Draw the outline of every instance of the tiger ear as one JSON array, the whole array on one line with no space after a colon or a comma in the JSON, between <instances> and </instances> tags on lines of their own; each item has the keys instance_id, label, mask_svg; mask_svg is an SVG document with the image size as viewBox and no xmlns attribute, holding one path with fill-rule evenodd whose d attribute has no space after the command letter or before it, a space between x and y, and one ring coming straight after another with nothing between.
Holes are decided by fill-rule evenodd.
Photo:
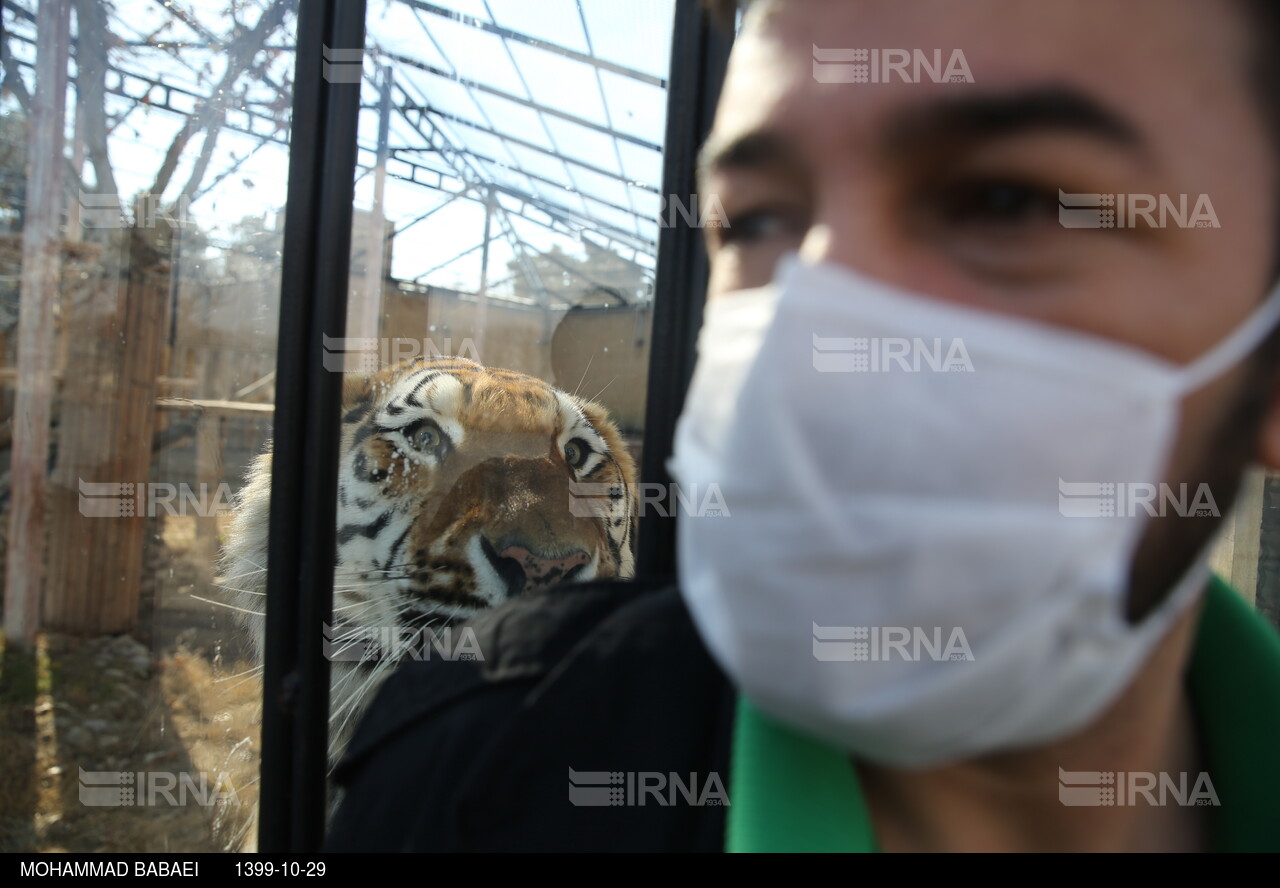
<instances>
[{"instance_id":1,"label":"tiger ear","mask_svg":"<svg viewBox=\"0 0 1280 888\"><path fill-rule=\"evenodd\" d=\"M578 404L591 424L612 447L614 438L619 434L606 409L596 402L584 400L577 398Z\"/></svg>"},{"instance_id":2,"label":"tiger ear","mask_svg":"<svg viewBox=\"0 0 1280 888\"><path fill-rule=\"evenodd\" d=\"M344 374L343 387L343 397L342 402L344 411L348 411L360 405L367 405L372 399L372 378L366 374L354 373Z\"/></svg>"}]
</instances>

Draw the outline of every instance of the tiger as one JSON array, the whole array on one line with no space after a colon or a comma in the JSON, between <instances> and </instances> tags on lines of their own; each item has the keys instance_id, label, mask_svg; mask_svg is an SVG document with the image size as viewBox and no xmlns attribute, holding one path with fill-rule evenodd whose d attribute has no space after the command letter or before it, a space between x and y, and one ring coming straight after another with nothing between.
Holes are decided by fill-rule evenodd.
<instances>
[{"instance_id":1,"label":"tiger","mask_svg":"<svg viewBox=\"0 0 1280 888\"><path fill-rule=\"evenodd\" d=\"M636 467L620 433L604 408L518 371L488 368L465 358L416 357L368 375L351 374L344 380L337 513L332 625L324 627L326 656L331 660L330 765L335 765L358 719L384 679L407 657L449 654L439 641L464 620L515 596L532 594L564 582L633 577ZM259 669L263 650L265 578L272 450L269 442L253 463L235 504L222 560L223 586L233 592ZM466 650L466 636L453 636L460 658L483 658L483 651Z\"/></svg>"}]
</instances>

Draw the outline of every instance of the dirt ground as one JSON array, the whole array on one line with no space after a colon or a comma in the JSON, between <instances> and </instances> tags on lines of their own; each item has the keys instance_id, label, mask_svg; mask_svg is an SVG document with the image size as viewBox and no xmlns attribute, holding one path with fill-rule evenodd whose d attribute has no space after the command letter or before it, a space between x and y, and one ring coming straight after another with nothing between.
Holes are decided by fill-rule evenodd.
<instances>
[{"instance_id":1,"label":"dirt ground","mask_svg":"<svg viewBox=\"0 0 1280 888\"><path fill-rule=\"evenodd\" d=\"M41 636L36 651L29 654L0 639L0 851L137 852L252 850L255 843L261 685L236 638L227 610L202 599L218 600L216 586L209 595L208 568L190 563L193 528L177 521L158 528L148 560L151 606L137 639L128 635L83 639L51 634ZM134 792L106 795L107 805L100 786L118 783ZM121 776L82 778L82 772L128 772Z\"/></svg>"}]
</instances>

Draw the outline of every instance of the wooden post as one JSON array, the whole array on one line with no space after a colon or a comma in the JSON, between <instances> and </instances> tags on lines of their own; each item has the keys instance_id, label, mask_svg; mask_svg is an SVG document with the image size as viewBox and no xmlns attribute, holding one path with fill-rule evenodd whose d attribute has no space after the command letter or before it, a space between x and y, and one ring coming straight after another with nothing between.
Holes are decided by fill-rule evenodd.
<instances>
[{"instance_id":1,"label":"wooden post","mask_svg":"<svg viewBox=\"0 0 1280 888\"><path fill-rule=\"evenodd\" d=\"M29 122L27 195L18 332L18 371L11 464L11 508L6 571L5 630L7 640L33 650L41 618L41 590L44 574L46 472L56 347L53 312L60 279L60 218L63 205L62 176L69 31L69 5L66 0L41 0L37 14L36 85Z\"/></svg>"},{"instance_id":2,"label":"wooden post","mask_svg":"<svg viewBox=\"0 0 1280 888\"><path fill-rule=\"evenodd\" d=\"M103 278L93 297L77 307L71 351L78 372L63 382L58 461L51 498L50 573L44 623L49 629L83 635L127 632L137 627L147 514L157 381L161 373L169 298L169 269L155 243L155 231L133 228L120 232L119 267L104 262ZM106 483L129 485L118 493L130 501L115 516L84 515L80 494L81 484Z\"/></svg>"}]
</instances>

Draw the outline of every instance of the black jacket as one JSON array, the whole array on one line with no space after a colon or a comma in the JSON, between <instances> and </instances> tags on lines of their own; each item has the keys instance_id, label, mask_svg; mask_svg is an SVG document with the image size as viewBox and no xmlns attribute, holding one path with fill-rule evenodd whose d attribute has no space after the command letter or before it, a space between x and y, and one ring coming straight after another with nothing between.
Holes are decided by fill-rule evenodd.
<instances>
[{"instance_id":1,"label":"black jacket","mask_svg":"<svg viewBox=\"0 0 1280 888\"><path fill-rule=\"evenodd\" d=\"M481 660L428 659L407 664L387 681L368 710L335 774L346 792L329 830L328 850L474 851L723 850L726 808L714 801L729 789L729 750L736 696L704 648L676 588L654 584L599 582L518 598L471 621Z\"/></svg>"}]
</instances>

